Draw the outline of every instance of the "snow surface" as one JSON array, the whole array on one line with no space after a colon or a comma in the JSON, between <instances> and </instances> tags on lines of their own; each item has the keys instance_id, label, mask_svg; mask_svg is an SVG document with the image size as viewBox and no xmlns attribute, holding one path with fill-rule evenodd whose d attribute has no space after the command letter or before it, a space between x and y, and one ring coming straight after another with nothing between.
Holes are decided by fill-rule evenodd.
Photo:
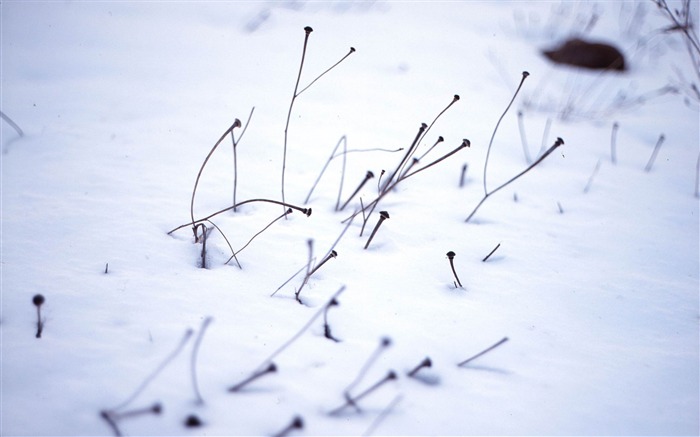
<instances>
[{"instance_id":1,"label":"snow surface","mask_svg":"<svg viewBox=\"0 0 700 437\"><path fill-rule=\"evenodd\" d=\"M276 2L2 2L2 111L25 130L23 138L2 121L2 274L0 435L113 435L100 411L127 412L161 403L162 413L117 419L118 430L127 435L271 435L282 431L297 414L304 419L303 435L506 435L697 435L699 431L699 201L694 195L700 139L697 103L684 102L684 93L655 96L654 91L695 76L679 36L657 32L668 23L651 2ZM238 199L280 198L285 120L299 66L305 26L312 26L301 82L303 87L354 47L358 50L297 98L290 122L285 191L288 202L301 205L339 138L346 134L348 149L408 148L422 122L430 123L457 93L461 98L438 121L420 145L420 155L441 135L446 139L420 163L429 163L469 139L472 147L401 183L377 207L390 213L367 250L362 249L378 215L374 212L362 237L358 217L335 247L339 255L313 274L301 293L304 306L294 300L302 275L269 296L307 262L309 238L318 263L340 235L358 198L343 212L334 211L343 159L335 158L308 202L314 213L308 218L297 212L271 226L238 255L242 269L230 262L227 242L214 230L207 241L207 270L199 267L201 246L187 227L168 236L167 231L190 220L190 195L203 159L235 118L252 121L237 148ZM538 51L586 29L592 16L598 16L587 35L619 44L632 67L624 74L594 73L553 66ZM526 70L531 74L496 134L488 164L489 190L526 168L516 114L521 111L531 155L562 137L566 143L533 170L488 199L469 224L464 220L483 195L483 164L493 129ZM227 137L204 169L195 200L196 219L232 205L232 144ZM283 212L280 206L254 202L212 219L236 250ZM402 154L377 151L348 153L342 198L346 199L368 171L393 170ZM339 303L326 313L336 343L324 337L322 316L273 359L279 370L232 394L226 389L248 377L313 318L342 286ZM338 415L327 414L346 401L343 394L385 337L392 340L350 393L355 396L394 370L398 376ZM37 292L45 296L43 337L36 339L36 311L30 302ZM153 379L148 379L174 352L189 328L194 331L182 350ZM509 341L461 368L457 364L506 337ZM666 137L650 173L643 170L661 133ZM455 266L464 289L457 289L445 253L456 251ZM197 403L190 372L193 355L203 404ZM376 177L359 193L366 204L376 196ZM617 122L617 165L610 158L612 123ZM405 375L428 355L434 364L411 377ZM204 426L187 429L182 423L195 414ZM461 167L469 164L465 187L459 188ZM213 319L195 348L206 317ZM500 242L501 246L486 263L481 260Z\"/></svg>"}]
</instances>

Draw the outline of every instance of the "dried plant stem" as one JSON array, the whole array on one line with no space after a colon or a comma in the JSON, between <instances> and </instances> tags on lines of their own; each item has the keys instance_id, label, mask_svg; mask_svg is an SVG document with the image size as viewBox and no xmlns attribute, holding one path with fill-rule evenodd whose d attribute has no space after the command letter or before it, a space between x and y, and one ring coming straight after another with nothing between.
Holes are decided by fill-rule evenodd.
<instances>
[{"instance_id":1,"label":"dried plant stem","mask_svg":"<svg viewBox=\"0 0 700 437\"><path fill-rule=\"evenodd\" d=\"M390 174L388 178L387 178L381 191L384 192L389 191L393 187L391 184L394 178L399 179L400 171L404 164L413 153L420 139L428 126L424 123L422 123L413 141L409 147L406 153L396 168L393 173Z\"/></svg>"},{"instance_id":2,"label":"dried plant stem","mask_svg":"<svg viewBox=\"0 0 700 437\"><path fill-rule=\"evenodd\" d=\"M254 202L263 202L275 204L294 209L301 212L307 216L311 216L312 208L304 208L278 201L269 199L250 199L245 201L240 202L235 205L225 208L209 215L209 216L196 220L191 223L187 223L179 226L169 231L167 234L171 234L176 231L185 227L199 223L205 221L209 221L213 217L220 214L233 209L235 207Z\"/></svg>"},{"instance_id":3,"label":"dried plant stem","mask_svg":"<svg viewBox=\"0 0 700 437\"><path fill-rule=\"evenodd\" d=\"M192 192L190 210L192 222L189 224L194 227L196 223L194 219L194 201L197 188L202 172L208 161L216 149L223 140L232 132L235 127L240 127L241 123L239 119L236 118L234 122L222 135L212 148L206 157L199 170ZM197 241L196 237L194 241Z\"/></svg>"},{"instance_id":4,"label":"dried plant stem","mask_svg":"<svg viewBox=\"0 0 700 437\"><path fill-rule=\"evenodd\" d=\"M584 193L588 193L596 176L600 169L601 165L601 160L599 159L596 164L593 170L583 191Z\"/></svg>"},{"instance_id":5,"label":"dried plant stem","mask_svg":"<svg viewBox=\"0 0 700 437\"><path fill-rule=\"evenodd\" d=\"M372 423L368 429L363 433L363 436L371 436L378 427L403 399L403 395L398 394L377 417Z\"/></svg>"},{"instance_id":6,"label":"dried plant stem","mask_svg":"<svg viewBox=\"0 0 700 437\"><path fill-rule=\"evenodd\" d=\"M287 154L288 134L289 126L292 112L295 101L298 96L297 92L303 67L309 36L313 29L308 26L304 28L305 34L301 59L297 77L294 89L287 116L284 133L283 158L281 180L281 190L282 202L285 203L285 183L286 161Z\"/></svg>"},{"instance_id":7,"label":"dried plant stem","mask_svg":"<svg viewBox=\"0 0 700 437\"><path fill-rule=\"evenodd\" d=\"M323 307L321 307L301 329L285 343L277 349L263 362L259 368L263 368L273 362L271 361L287 348L303 334L313 323L318 317L322 315L325 310L325 308L331 301L336 300L341 293L345 290L345 286L341 286L340 289L335 292Z\"/></svg>"},{"instance_id":8,"label":"dried plant stem","mask_svg":"<svg viewBox=\"0 0 700 437\"><path fill-rule=\"evenodd\" d=\"M379 194L374 200L353 213L350 217L346 218L343 222L353 219L356 216L361 213L363 214L363 223L360 235L361 237L367 222L372 213L381 199L390 192L401 182L437 164L453 155L462 149L470 146L470 141L466 139L463 139L461 144L455 149L432 162L406 175L404 175L398 180L394 181L391 185L387 186L383 190L379 190ZM365 215L365 211L369 210L368 214Z\"/></svg>"},{"instance_id":9,"label":"dried plant stem","mask_svg":"<svg viewBox=\"0 0 700 437\"><path fill-rule=\"evenodd\" d=\"M130 397L120 404L109 410L112 412L123 408L130 404L157 376L180 352L184 347L193 333L193 329L187 329L182 339L174 351L169 355L166 358L141 384Z\"/></svg>"},{"instance_id":10,"label":"dried plant stem","mask_svg":"<svg viewBox=\"0 0 700 437\"><path fill-rule=\"evenodd\" d=\"M370 356L369 358L362 367L360 371L353 381L345 388L344 393L346 399L350 399L350 392L360 383L371 367L376 361L382 353L384 351L391 346L391 339L387 337L383 337L380 341L379 345Z\"/></svg>"},{"instance_id":11,"label":"dried plant stem","mask_svg":"<svg viewBox=\"0 0 700 437\"><path fill-rule=\"evenodd\" d=\"M329 165L334 158L341 155L335 155L342 142L344 151L341 156L345 156L345 152L347 149L347 138L344 134L338 141L331 154L331 155L326 162L316 180L312 186L304 202L304 205L308 203L313 192L326 170Z\"/></svg>"},{"instance_id":12,"label":"dried plant stem","mask_svg":"<svg viewBox=\"0 0 700 437\"><path fill-rule=\"evenodd\" d=\"M487 170L490 153L495 136L499 126L502 120L512 105L520 90L525 80L530 74L525 70L522 74L522 78L512 98L504 111L499 118L493 131L487 148L487 152L484 165L483 178L483 183L484 193L486 196L488 192L487 185Z\"/></svg>"},{"instance_id":13,"label":"dried plant stem","mask_svg":"<svg viewBox=\"0 0 700 437\"><path fill-rule=\"evenodd\" d=\"M282 201L285 202L285 176L288 136L288 132L293 106L295 101L301 94L312 86L318 80L342 62L349 56L356 51L354 47L350 48L349 52L338 61L314 79L305 87L299 91L298 90L300 80L303 68L308 41L310 33L314 30L308 26L304 28L305 32L305 36L300 64L293 94L290 104L285 127L284 136L284 150L282 172Z\"/></svg>"},{"instance_id":14,"label":"dried plant stem","mask_svg":"<svg viewBox=\"0 0 700 437\"><path fill-rule=\"evenodd\" d=\"M213 317L208 317L203 320L198 336L195 340L192 352L191 359L191 376L197 404L203 404L204 401L199 390L196 371L196 364L197 354L203 337L206 330L209 325L213 320Z\"/></svg>"},{"instance_id":15,"label":"dried plant stem","mask_svg":"<svg viewBox=\"0 0 700 437\"><path fill-rule=\"evenodd\" d=\"M665 139L665 138L664 134L661 134L653 150L649 160L646 166L645 167L644 171L647 172L651 171L652 168L659 151Z\"/></svg>"},{"instance_id":16,"label":"dried plant stem","mask_svg":"<svg viewBox=\"0 0 700 437\"><path fill-rule=\"evenodd\" d=\"M532 161L529 150L526 138L524 125L523 118L523 111L518 111L517 115L521 141L526 162L529 165Z\"/></svg>"},{"instance_id":17,"label":"dried plant stem","mask_svg":"<svg viewBox=\"0 0 700 437\"><path fill-rule=\"evenodd\" d=\"M1 111L0 112L0 118L1 118L17 132L20 137L21 137L25 136L23 131L14 121Z\"/></svg>"},{"instance_id":18,"label":"dried plant stem","mask_svg":"<svg viewBox=\"0 0 700 437\"><path fill-rule=\"evenodd\" d=\"M694 194L696 198L700 198L700 153L696 164L696 175L695 188L695 192Z\"/></svg>"},{"instance_id":19,"label":"dried plant stem","mask_svg":"<svg viewBox=\"0 0 700 437\"><path fill-rule=\"evenodd\" d=\"M498 243L491 252L482 259L482 262L486 262L496 251L499 247L500 247L501 243Z\"/></svg>"},{"instance_id":20,"label":"dried plant stem","mask_svg":"<svg viewBox=\"0 0 700 437\"><path fill-rule=\"evenodd\" d=\"M225 264L227 264L232 259L236 258L236 262L238 263L236 256L238 254L243 250L258 236L266 230L275 223L285 216L292 213L293 210L290 207L286 212L275 219L266 226L260 231L253 235L245 245L234 253L232 249L232 255ZM240 263L239 266L240 268Z\"/></svg>"},{"instance_id":21,"label":"dried plant stem","mask_svg":"<svg viewBox=\"0 0 700 437\"><path fill-rule=\"evenodd\" d=\"M459 367L461 367L491 351L509 340L508 337L504 337L504 338L498 341L498 342L477 354L465 360L458 364Z\"/></svg>"},{"instance_id":22,"label":"dried plant stem","mask_svg":"<svg viewBox=\"0 0 700 437\"><path fill-rule=\"evenodd\" d=\"M465 220L465 222L469 222L481 206L489 197L516 180L531 170L541 162L555 150L555 149L564 144L564 142L561 138L557 138L554 144L543 154L534 162L524 170L503 184L489 192L487 192L481 200Z\"/></svg>"},{"instance_id":23,"label":"dried plant stem","mask_svg":"<svg viewBox=\"0 0 700 437\"><path fill-rule=\"evenodd\" d=\"M230 259L235 259L237 264L240 269L242 269L242 268L230 243L228 239L221 229L213 222L210 220L205 220L209 223L215 228L218 230L218 231L222 236L226 242L232 254L232 256L223 264L227 264L232 260Z\"/></svg>"},{"instance_id":24,"label":"dried plant stem","mask_svg":"<svg viewBox=\"0 0 700 437\"><path fill-rule=\"evenodd\" d=\"M611 158L611 160L612 164L616 165L617 163L617 158L616 143L617 133L619 126L618 122L614 122L612 127L610 148Z\"/></svg>"},{"instance_id":25,"label":"dried plant stem","mask_svg":"<svg viewBox=\"0 0 700 437\"><path fill-rule=\"evenodd\" d=\"M356 51L354 47L350 47L349 52L345 55L338 61L318 76L305 87L296 94L297 98L300 95L309 88L317 81L323 76L337 66L353 53Z\"/></svg>"},{"instance_id":26,"label":"dried plant stem","mask_svg":"<svg viewBox=\"0 0 700 437\"><path fill-rule=\"evenodd\" d=\"M462 188L463 188L465 184L467 171L468 169L468 165L467 163L463 164L463 165L461 169L459 187Z\"/></svg>"},{"instance_id":27,"label":"dried plant stem","mask_svg":"<svg viewBox=\"0 0 700 437\"><path fill-rule=\"evenodd\" d=\"M387 382L393 380L397 379L397 374L393 371L389 371L386 376L359 394L353 398L346 398L346 403L328 413L332 416L338 414L348 407L352 406L359 410L359 407L357 406L357 402L371 393L375 391Z\"/></svg>"},{"instance_id":28,"label":"dried plant stem","mask_svg":"<svg viewBox=\"0 0 700 437\"><path fill-rule=\"evenodd\" d=\"M551 129L552 119L548 118L545 123L540 150L538 154L539 155L543 155L541 154L545 152L550 130Z\"/></svg>"},{"instance_id":29,"label":"dried plant stem","mask_svg":"<svg viewBox=\"0 0 700 437\"><path fill-rule=\"evenodd\" d=\"M439 113L437 115L430 124L425 130L420 137L414 149L406 159L406 163L408 160L408 158L412 157L415 153L419 144L428 133L440 117L455 103L460 100L460 96L456 94L453 97L453 98L449 104ZM420 160L436 146L436 145L443 140L439 140L422 155L419 159ZM405 174L406 170L405 169L400 172ZM404 167L406 165L404 162Z\"/></svg>"},{"instance_id":30,"label":"dried plant stem","mask_svg":"<svg viewBox=\"0 0 700 437\"><path fill-rule=\"evenodd\" d=\"M367 171L365 177L359 185L355 190L348 198L344 204L339 208L336 207L336 210L342 211L348 204L358 193L367 182L374 177L374 175L371 171Z\"/></svg>"},{"instance_id":31,"label":"dried plant stem","mask_svg":"<svg viewBox=\"0 0 700 437\"><path fill-rule=\"evenodd\" d=\"M237 183L238 179L237 162L237 146L243 137L246 131L253 114L255 107L253 107L238 139L238 140L234 139L233 131L231 135L233 154L234 176L233 187L232 204L235 205L236 203ZM232 212L236 212L236 208L234 207Z\"/></svg>"}]
</instances>

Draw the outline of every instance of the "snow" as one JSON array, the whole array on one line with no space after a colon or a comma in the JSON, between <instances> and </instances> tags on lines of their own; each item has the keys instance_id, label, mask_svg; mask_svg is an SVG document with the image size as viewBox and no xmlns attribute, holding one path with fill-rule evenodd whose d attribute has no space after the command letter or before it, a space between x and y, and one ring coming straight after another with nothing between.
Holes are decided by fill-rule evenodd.
<instances>
[{"instance_id":1,"label":"snow","mask_svg":"<svg viewBox=\"0 0 700 437\"><path fill-rule=\"evenodd\" d=\"M126 412L161 403L163 412L119 419L118 430L129 435L274 435L300 415L305 426L294 435L695 435L699 434L699 201L694 195L700 136L697 102L684 102L684 93L646 94L695 75L679 35L654 32L668 24L651 2L271 2L2 2L2 111L24 129L23 138L2 121L2 274L0 435L112 435L100 411ZM305 26L312 26L301 82L303 87L354 47L358 50L297 98L290 123L285 192L288 201L300 206L340 137L347 135L347 149L408 148L422 122L429 124L457 93L461 98L439 119L419 147L419 156L441 135L446 139L421 164L434 160L470 139L471 147L403 182L381 201L361 238L358 216L335 247L338 254L314 274L300 294L305 306L293 300L303 275L271 294L307 262L309 238L318 263L337 241L358 198L343 212L334 211L343 160L335 158L310 199L311 217L295 212L271 226L238 255L242 270L231 261L227 242L214 230L207 241L207 270L199 267L201 246L187 227L168 235L168 231L190 220L190 195L203 159L236 117L244 123L255 106L248 130L237 148L239 199L281 199L281 167L285 121L299 65ZM598 16L589 36L619 43L632 65L628 73L591 73L550 65L537 51L583 29L594 14ZM562 137L566 143L517 181L490 197L468 224L464 220L483 196L483 165L492 131L521 79L522 70L531 73L495 136L488 167L489 190L526 168L516 114L521 111L531 154ZM194 212L198 219L232 204L232 145L228 137L211 157L197 189ZM278 205L252 203L212 218L236 250L284 211ZM402 154L377 151L348 153L342 200L347 198L367 172L393 171ZM337 343L324 337L322 315L273 359L279 370L232 394L226 389L250 376L308 323L343 286L343 291L326 315ZM345 402L344 393L384 338L392 339L351 393L355 396L394 370L398 376L339 415L328 413ZM30 301L37 292L45 296L43 337L36 339L36 310ZM198 404L190 375L195 339L201 334L195 367L204 404ZM367 250L363 248L381 209L390 213ZM151 380L147 380L174 351L190 328L193 332L180 352ZM609 159L612 123L619 123L616 165ZM643 170L661 133L666 137L650 173ZM464 289L455 288L446 252L456 251L455 266ZM465 366L456 365L506 337L510 340ZM376 197L377 177L359 193L366 204ZM405 375L428 355L434 364L412 378ZM182 424L193 413L204 426L190 429ZM469 164L465 187L458 187L462 164ZM127 405L118 409L146 381L146 387ZM500 247L486 263L481 261L499 242ZM600 169L583 193L598 162ZM205 318L213 320L202 335Z\"/></svg>"}]
</instances>

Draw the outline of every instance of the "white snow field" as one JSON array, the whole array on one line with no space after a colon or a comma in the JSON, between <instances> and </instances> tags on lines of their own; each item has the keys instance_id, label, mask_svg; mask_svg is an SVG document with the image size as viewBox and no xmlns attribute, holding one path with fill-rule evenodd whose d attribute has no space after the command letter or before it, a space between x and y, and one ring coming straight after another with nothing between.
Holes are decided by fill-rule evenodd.
<instances>
[{"instance_id":1,"label":"white snow field","mask_svg":"<svg viewBox=\"0 0 700 437\"><path fill-rule=\"evenodd\" d=\"M2 174L1 435L695 435L699 434L699 199L695 196L700 137L698 100L690 86L699 80L684 39L654 2L133 2L7 1L0 4L2 110L24 133L1 120ZM573 35L611 42L624 51L630 69L621 73L588 71L552 64L539 53ZM232 205L234 176L237 202L252 199L282 200L282 164L286 203L314 210L308 218L298 210L269 226L232 260L228 242L235 252L285 211L281 205L253 201L202 222L209 230L204 269L191 227L190 202L198 172L209 152L237 118L245 125L255 108L245 133L236 127L236 170L231 135L225 136L200 175L193 207L195 221ZM382 197L360 236L362 213L344 231L347 217L373 201L416 137L422 122L430 125L457 93L461 98L440 116L415 149L418 159L442 136L444 140L410 170L426 166L469 141L471 146L404 180ZM523 176L489 196L468 223L464 221L484 196L484 165L491 136L525 72L530 73L495 134L488 158L486 189L490 192L527 168L518 112L532 161L560 137L566 142ZM284 159L285 129L305 40L304 26L311 26L298 92L354 48L354 52L294 99ZM349 152L332 160L307 203L310 189L342 136ZM333 247L337 254L310 276L296 298L307 272L310 239L316 267ZM343 211L335 211L341 179L343 204L369 171L374 174ZM231 393L228 389L273 363L277 368ZM390 214L364 250L381 210ZM37 338L36 294L41 294L41 338ZM450 250L460 283L458 288L446 254ZM506 338L505 342L465 364L459 364ZM649 171L644 171L662 134L663 139ZM428 356L433 364L407 375ZM324 336L324 314L334 338ZM691 3L696 26L698 2ZM325 307L336 293L338 305ZM469 165L460 188L463 164Z\"/></svg>"}]
</instances>

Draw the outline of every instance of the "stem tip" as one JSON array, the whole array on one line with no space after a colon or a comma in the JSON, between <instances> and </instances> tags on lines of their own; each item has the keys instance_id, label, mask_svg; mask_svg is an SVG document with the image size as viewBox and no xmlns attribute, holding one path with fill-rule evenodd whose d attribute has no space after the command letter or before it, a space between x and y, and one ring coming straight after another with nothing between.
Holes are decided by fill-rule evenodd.
<instances>
[{"instance_id":1,"label":"stem tip","mask_svg":"<svg viewBox=\"0 0 700 437\"><path fill-rule=\"evenodd\" d=\"M34 305L38 307L42 305L45 301L45 300L44 296L40 294L36 294L33 298L32 301Z\"/></svg>"}]
</instances>

